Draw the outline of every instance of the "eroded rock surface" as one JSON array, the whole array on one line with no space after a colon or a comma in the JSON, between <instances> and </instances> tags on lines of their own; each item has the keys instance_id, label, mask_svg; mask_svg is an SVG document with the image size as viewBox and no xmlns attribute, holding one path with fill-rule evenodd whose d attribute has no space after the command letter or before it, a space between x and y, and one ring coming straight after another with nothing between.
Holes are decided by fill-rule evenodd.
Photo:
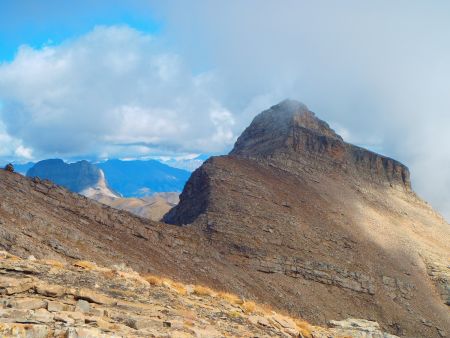
<instances>
[{"instance_id":1,"label":"eroded rock surface","mask_svg":"<svg viewBox=\"0 0 450 338\"><path fill-rule=\"evenodd\" d=\"M156 276L144 277L131 270L124 271L100 267L93 263L81 262L74 264L64 264L60 262L39 260L24 260L4 252L0 252L0 336L5 337L145 337L289 337L329 337L342 332L312 326L303 321L279 314L271 310L228 294L223 295L208 288L180 284L168 279L160 279ZM346 334L359 333L359 327L353 328L344 327ZM370 331L364 326L365 332L380 332L378 324L372 322L374 329ZM379 337L377 336L361 336L356 337ZM28 275L25 271L34 271Z\"/></svg>"}]
</instances>

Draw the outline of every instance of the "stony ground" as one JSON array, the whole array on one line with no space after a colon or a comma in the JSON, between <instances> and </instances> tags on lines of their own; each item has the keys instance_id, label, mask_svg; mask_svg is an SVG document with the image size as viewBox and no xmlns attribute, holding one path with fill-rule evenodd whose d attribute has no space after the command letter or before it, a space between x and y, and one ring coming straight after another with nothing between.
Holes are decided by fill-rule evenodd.
<instances>
[{"instance_id":1,"label":"stony ground","mask_svg":"<svg viewBox=\"0 0 450 338\"><path fill-rule=\"evenodd\" d=\"M155 276L142 276L123 266L116 269L102 268L91 262L83 261L67 264L51 260L21 259L6 252L0 252L0 335L4 337L209 337L336 337L345 335L356 337L395 337L381 332L377 323L351 319L341 322L331 322L335 329L325 329L311 326L306 322L277 313L266 306L262 306L230 294L217 292L205 287L196 285L186 285Z\"/></svg>"}]
</instances>

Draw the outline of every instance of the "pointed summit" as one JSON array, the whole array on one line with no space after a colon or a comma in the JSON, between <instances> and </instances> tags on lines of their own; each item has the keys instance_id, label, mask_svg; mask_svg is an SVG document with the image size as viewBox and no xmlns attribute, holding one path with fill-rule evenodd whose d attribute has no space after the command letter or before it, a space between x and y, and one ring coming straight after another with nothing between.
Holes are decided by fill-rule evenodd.
<instances>
[{"instance_id":1,"label":"pointed summit","mask_svg":"<svg viewBox=\"0 0 450 338\"><path fill-rule=\"evenodd\" d=\"M383 184L398 185L410 191L409 171L407 167L395 160L345 142L327 123L321 120L303 104L294 100L285 100L258 114L237 140L230 155L269 160L272 164L286 169L287 163L289 168L295 171L302 166L329 172L338 170L356 178L363 177Z\"/></svg>"},{"instance_id":2,"label":"pointed summit","mask_svg":"<svg viewBox=\"0 0 450 338\"><path fill-rule=\"evenodd\" d=\"M343 141L341 137L325 122L316 117L314 113L308 109L306 105L298 101L287 99L264 111L256 116L248 128L242 134L238 139L233 149L230 154L235 155L265 155L284 148L290 144L295 134L302 130L307 131L318 137L322 136L336 140Z\"/></svg>"}]
</instances>

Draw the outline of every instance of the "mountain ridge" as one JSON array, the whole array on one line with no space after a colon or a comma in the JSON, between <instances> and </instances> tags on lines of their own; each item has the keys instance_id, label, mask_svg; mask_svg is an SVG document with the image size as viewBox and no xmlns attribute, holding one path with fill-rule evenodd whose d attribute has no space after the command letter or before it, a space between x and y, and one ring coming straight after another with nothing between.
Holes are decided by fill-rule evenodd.
<instances>
[{"instance_id":1,"label":"mountain ridge","mask_svg":"<svg viewBox=\"0 0 450 338\"><path fill-rule=\"evenodd\" d=\"M385 324L387 318L400 318L391 332L399 335L416 336L436 336L437 332L417 333L422 329L414 323L413 316L429 316L431 310L440 317L441 329L448 315L450 300L450 274L445 262L450 253L450 245L443 239L450 237L450 227L444 219L414 193L411 187L408 168L395 160L346 143L325 122L318 120L303 104L288 102L288 110L283 112L286 102L274 106L258 115L238 139L230 155L211 158L193 173L180 196L180 203L164 216L165 222L189 228L201 229L212 243L219 242L236 247L235 259L239 262L249 261L247 266L278 280L285 292L291 295L299 293L309 301L301 314L314 317L314 306L333 307L336 302L353 306L365 318L372 315ZM321 291L319 284L334 285ZM348 290L340 294L336 289ZM328 292L335 297L326 297ZM425 301L429 307L423 307Z\"/></svg>"},{"instance_id":2,"label":"mountain ridge","mask_svg":"<svg viewBox=\"0 0 450 338\"><path fill-rule=\"evenodd\" d=\"M173 221L175 225L147 220L93 201L46 181L28 179L16 174L0 171L0 187L2 194L0 205L0 246L13 254L26 258L32 253L37 259L48 258L66 261L87 260L106 266L123 263L141 273L164 275L183 282L206 285L265 303L315 324L325 325L332 320L362 318L379 322L382 330L398 336L439 338L449 332L450 277L447 258L450 253L450 226L439 214L406 187L405 183L343 162L334 163L328 151L315 155L308 151L316 148L295 148L282 142L284 149L264 156L230 155L211 158L193 173L182 192L180 204L165 215L167 222Z\"/></svg>"}]
</instances>

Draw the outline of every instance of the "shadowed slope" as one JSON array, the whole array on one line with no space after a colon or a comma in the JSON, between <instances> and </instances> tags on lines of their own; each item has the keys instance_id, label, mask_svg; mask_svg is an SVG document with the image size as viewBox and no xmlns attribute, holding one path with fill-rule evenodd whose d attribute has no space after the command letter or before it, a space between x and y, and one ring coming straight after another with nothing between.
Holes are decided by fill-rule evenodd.
<instances>
[{"instance_id":1,"label":"shadowed slope","mask_svg":"<svg viewBox=\"0 0 450 338\"><path fill-rule=\"evenodd\" d=\"M411 191L408 169L397 161L346 143L303 105L292 101L284 101L257 116L240 137L230 155L210 159L193 174L180 197L180 203L164 217L167 222L201 229L214 245L228 251L238 265L247 265L249 270L259 271L266 284L277 283L272 292L278 295L278 302L292 311L297 311L314 322L324 322L325 318L352 316L377 319L394 333L410 336L439 336L439 330L448 330L449 273L446 267L450 253L450 227L441 217Z\"/></svg>"}]
</instances>

